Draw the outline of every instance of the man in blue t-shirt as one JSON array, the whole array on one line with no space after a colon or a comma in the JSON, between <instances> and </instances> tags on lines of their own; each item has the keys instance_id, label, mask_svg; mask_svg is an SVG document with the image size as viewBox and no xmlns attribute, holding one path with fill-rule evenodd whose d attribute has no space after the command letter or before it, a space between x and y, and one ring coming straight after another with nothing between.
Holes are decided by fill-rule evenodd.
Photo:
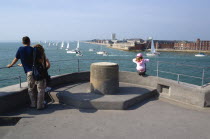
<instances>
[{"instance_id":1,"label":"man in blue t-shirt","mask_svg":"<svg viewBox=\"0 0 210 139\"><path fill-rule=\"evenodd\" d=\"M30 46L31 42L29 37L26 36L22 38L22 42L24 46L19 47L18 52L17 50L16 56L12 62L12 63L6 66L9 68L11 67L20 59L25 72L27 76L28 87L28 91L31 102L31 107L35 107L38 109L43 109L44 107L44 91L46 86L46 82L45 79L39 81L35 81L33 78L32 74L33 58L33 47ZM35 87L36 84L37 86L38 95L37 98L37 102L36 99L36 93L34 89ZM40 56L39 53L38 56Z\"/></svg>"},{"instance_id":2,"label":"man in blue t-shirt","mask_svg":"<svg viewBox=\"0 0 210 139\"><path fill-rule=\"evenodd\" d=\"M19 47L18 52L17 50L16 56L12 62L12 63L7 66L9 68L11 67L20 59L25 72L26 73L32 71L33 61L33 47L30 46L30 38L26 36L27 37L23 37L22 42L24 46Z\"/></svg>"}]
</instances>

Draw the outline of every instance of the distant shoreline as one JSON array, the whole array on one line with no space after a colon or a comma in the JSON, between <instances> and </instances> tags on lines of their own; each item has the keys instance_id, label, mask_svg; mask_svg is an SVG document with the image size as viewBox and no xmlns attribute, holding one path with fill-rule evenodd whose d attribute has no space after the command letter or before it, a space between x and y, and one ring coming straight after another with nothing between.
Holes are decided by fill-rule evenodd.
<instances>
[{"instance_id":1,"label":"distant shoreline","mask_svg":"<svg viewBox=\"0 0 210 139\"><path fill-rule=\"evenodd\" d=\"M183 50L169 49L159 49L155 51L162 52L183 52L194 53L198 53L199 51L200 50ZM200 51L202 53L210 53L210 51Z\"/></svg>"},{"instance_id":2,"label":"distant shoreline","mask_svg":"<svg viewBox=\"0 0 210 139\"><path fill-rule=\"evenodd\" d=\"M88 42L84 41L83 43L94 44L99 45L103 45L108 47L109 45L110 44L98 43L92 42Z\"/></svg>"},{"instance_id":3,"label":"distant shoreline","mask_svg":"<svg viewBox=\"0 0 210 139\"><path fill-rule=\"evenodd\" d=\"M182 52L193 53L197 53L200 51L198 50L184 50L170 49L159 49L155 51L162 52ZM86 43L98 45L100 45L107 46L108 48L115 49L125 51L135 52L136 51L136 52L141 51L148 51L150 50L126 50L118 48L114 47L116 48L109 47L111 45L107 44L100 43L90 42L83 42ZM203 53L210 53L210 51L206 51L203 50L199 52Z\"/></svg>"}]
</instances>

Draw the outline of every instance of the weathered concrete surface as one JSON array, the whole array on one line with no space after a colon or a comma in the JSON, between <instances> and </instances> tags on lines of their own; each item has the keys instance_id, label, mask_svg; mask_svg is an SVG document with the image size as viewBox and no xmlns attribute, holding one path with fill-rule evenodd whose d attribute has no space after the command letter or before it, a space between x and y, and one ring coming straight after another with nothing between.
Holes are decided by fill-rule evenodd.
<instances>
[{"instance_id":1,"label":"weathered concrete surface","mask_svg":"<svg viewBox=\"0 0 210 139\"><path fill-rule=\"evenodd\" d=\"M206 106L210 106L210 86L205 86L207 87L202 88L198 86L184 83L178 83L175 81L167 79L159 78L152 76L142 77L137 75L137 73L133 72L125 72L121 71L120 73L119 71L119 81L122 82L134 84L144 86L146 87L157 88L160 94L160 97L162 97L178 101L181 103L185 103L190 104L196 106L202 107ZM6 111L9 111L16 108L21 106L29 102L29 98L27 92L26 83L22 83L23 88L20 89L18 85L9 86L5 88L1 88L0 91L0 114ZM51 84L52 87L55 87L64 84L83 82L88 82L90 79L90 72L82 72L78 73L74 73L57 76L53 77Z\"/></svg>"},{"instance_id":2,"label":"weathered concrete surface","mask_svg":"<svg viewBox=\"0 0 210 139\"><path fill-rule=\"evenodd\" d=\"M26 104L26 103L30 103L27 90L27 82L23 82L25 83L22 83L22 88L19 87L19 84L9 86L1 88L0 89L0 114L6 112L10 111L14 109L22 106ZM73 73L56 76L52 77L52 80L50 84L51 87L55 87L63 84L76 83L78 82L89 81L90 77L90 72L82 72L78 73Z\"/></svg>"},{"instance_id":3,"label":"weathered concrete surface","mask_svg":"<svg viewBox=\"0 0 210 139\"><path fill-rule=\"evenodd\" d=\"M29 103L29 98L27 92L27 85L28 84L24 83L22 84L22 88L19 87L19 84L15 85L8 86L6 87L0 88L0 114L6 111L16 109L14 108L19 107L25 105L28 101Z\"/></svg>"},{"instance_id":4,"label":"weathered concrete surface","mask_svg":"<svg viewBox=\"0 0 210 139\"><path fill-rule=\"evenodd\" d=\"M118 92L119 90L119 67L117 63L105 62L96 62L98 63L93 63L91 64L90 73L90 88L91 92L101 94L113 94Z\"/></svg>"},{"instance_id":5,"label":"weathered concrete surface","mask_svg":"<svg viewBox=\"0 0 210 139\"><path fill-rule=\"evenodd\" d=\"M204 107L206 102L210 103L210 98L208 94L208 90L210 93L210 88L208 87L201 88L200 86L190 84L186 83L179 82L179 83L173 80L167 79L162 78L153 76L141 77L143 76L137 76L137 73L131 72L120 72L120 81L123 82L134 84L138 84L140 85L152 87L157 88L158 91L160 95L160 97L162 97L178 101L182 103L185 103L201 107Z\"/></svg>"},{"instance_id":6,"label":"weathered concrete surface","mask_svg":"<svg viewBox=\"0 0 210 139\"><path fill-rule=\"evenodd\" d=\"M103 95L94 93L90 93L89 87L91 83L87 82L86 83L82 83L67 85L63 87L59 87L59 88L54 90L50 93L53 99L58 102L60 103L67 104L73 106L77 108L92 109L96 109L117 110L122 110L127 109L131 106L146 100L153 97L153 98L157 96L157 92L155 88L147 87L136 85L124 83L120 83L120 86L118 92L115 92L114 95Z\"/></svg>"},{"instance_id":7,"label":"weathered concrete surface","mask_svg":"<svg viewBox=\"0 0 210 139\"><path fill-rule=\"evenodd\" d=\"M129 139L198 139L209 139L210 137L209 131L210 127L209 121L210 117L210 111L201 110L187 109L158 100L150 102L138 105L142 107L134 107L130 110L124 111L114 111L108 110L104 111L100 110L96 111L90 110L72 109L68 106L58 105L49 105L47 109L40 111L32 109L21 110L19 113L13 113L7 115L26 117L21 119L17 125L8 132L2 139Z\"/></svg>"}]
</instances>

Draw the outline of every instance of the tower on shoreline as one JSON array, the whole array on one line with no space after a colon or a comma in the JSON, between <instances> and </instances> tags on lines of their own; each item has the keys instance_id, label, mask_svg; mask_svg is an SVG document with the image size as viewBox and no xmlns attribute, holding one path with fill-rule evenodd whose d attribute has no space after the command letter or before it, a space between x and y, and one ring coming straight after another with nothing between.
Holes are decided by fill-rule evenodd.
<instances>
[{"instance_id":1,"label":"tower on shoreline","mask_svg":"<svg viewBox=\"0 0 210 139\"><path fill-rule=\"evenodd\" d=\"M112 40L116 40L116 34L114 33L113 32L111 36Z\"/></svg>"}]
</instances>

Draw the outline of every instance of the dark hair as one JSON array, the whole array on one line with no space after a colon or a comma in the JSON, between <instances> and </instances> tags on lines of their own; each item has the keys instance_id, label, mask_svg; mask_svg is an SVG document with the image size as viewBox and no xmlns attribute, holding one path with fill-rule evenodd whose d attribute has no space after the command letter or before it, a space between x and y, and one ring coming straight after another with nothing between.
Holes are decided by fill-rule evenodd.
<instances>
[{"instance_id":1,"label":"dark hair","mask_svg":"<svg viewBox=\"0 0 210 139\"><path fill-rule=\"evenodd\" d=\"M30 44L30 38L27 36L26 36L22 38L22 43L25 44Z\"/></svg>"},{"instance_id":2,"label":"dark hair","mask_svg":"<svg viewBox=\"0 0 210 139\"><path fill-rule=\"evenodd\" d=\"M43 63L45 58L46 59L45 51L42 45L38 44L37 44L32 47L37 48L37 51L38 49L40 56L41 54L41 60Z\"/></svg>"}]
</instances>

